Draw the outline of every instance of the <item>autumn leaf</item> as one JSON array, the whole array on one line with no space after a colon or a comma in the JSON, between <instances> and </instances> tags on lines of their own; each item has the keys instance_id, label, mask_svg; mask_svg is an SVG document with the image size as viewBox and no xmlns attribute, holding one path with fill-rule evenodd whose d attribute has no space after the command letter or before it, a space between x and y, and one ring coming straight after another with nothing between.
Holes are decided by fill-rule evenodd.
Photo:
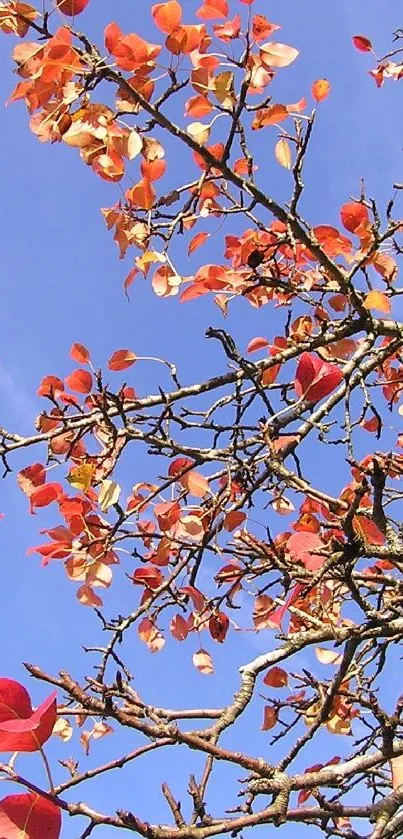
<instances>
[{"instance_id":1,"label":"autumn leaf","mask_svg":"<svg viewBox=\"0 0 403 839\"><path fill-rule=\"evenodd\" d=\"M192 660L195 667L204 675L212 675L214 672L214 667L213 662L211 656L207 651L202 648L200 648L197 652L193 654Z\"/></svg>"},{"instance_id":2,"label":"autumn leaf","mask_svg":"<svg viewBox=\"0 0 403 839\"><path fill-rule=\"evenodd\" d=\"M209 234L205 232L200 232L194 236L191 241L188 248L188 257L197 249L204 244L209 237Z\"/></svg>"},{"instance_id":3,"label":"autumn leaf","mask_svg":"<svg viewBox=\"0 0 403 839\"><path fill-rule=\"evenodd\" d=\"M101 482L101 489L98 498L98 502L102 511L103 512L107 512L110 507L118 503L120 495L121 489L120 485L114 481L109 479L106 479Z\"/></svg>"},{"instance_id":4,"label":"autumn leaf","mask_svg":"<svg viewBox=\"0 0 403 839\"><path fill-rule=\"evenodd\" d=\"M278 713L277 709L271 706L265 706L264 713L263 722L260 729L265 731L272 729L276 725L278 717Z\"/></svg>"},{"instance_id":5,"label":"autumn leaf","mask_svg":"<svg viewBox=\"0 0 403 839\"><path fill-rule=\"evenodd\" d=\"M298 531L289 538L287 542L287 548L292 558L301 562L307 570L315 571L322 566L325 560L323 553L325 545L317 534L309 531ZM315 553L320 550L321 553Z\"/></svg>"},{"instance_id":6,"label":"autumn leaf","mask_svg":"<svg viewBox=\"0 0 403 839\"><path fill-rule=\"evenodd\" d=\"M274 151L276 160L279 164L285 168L290 170L292 167L292 159L291 150L289 144L285 138L281 138L276 144Z\"/></svg>"},{"instance_id":7,"label":"autumn leaf","mask_svg":"<svg viewBox=\"0 0 403 839\"><path fill-rule=\"evenodd\" d=\"M333 650L328 649L319 647L315 647L315 653L316 657L321 664L328 665L326 664L338 665L341 663L343 656L339 653Z\"/></svg>"},{"instance_id":8,"label":"autumn leaf","mask_svg":"<svg viewBox=\"0 0 403 839\"><path fill-rule=\"evenodd\" d=\"M391 312L391 304L390 300L388 296L382 292L377 290L371 290L365 297L363 304L364 308L370 310L374 309L382 312L388 314Z\"/></svg>"},{"instance_id":9,"label":"autumn leaf","mask_svg":"<svg viewBox=\"0 0 403 839\"><path fill-rule=\"evenodd\" d=\"M10 795L0 801L0 833L4 839L58 839L61 828L61 809L51 801L30 791L30 793Z\"/></svg>"},{"instance_id":10,"label":"autumn leaf","mask_svg":"<svg viewBox=\"0 0 403 839\"><path fill-rule=\"evenodd\" d=\"M330 83L325 79L319 79L314 82L312 86L312 95L314 99L318 102L322 101L328 96L330 89Z\"/></svg>"},{"instance_id":11,"label":"autumn leaf","mask_svg":"<svg viewBox=\"0 0 403 839\"><path fill-rule=\"evenodd\" d=\"M368 52L373 51L372 42L365 36L361 35L357 35L352 38L353 43L357 50L364 52Z\"/></svg>"},{"instance_id":12,"label":"autumn leaf","mask_svg":"<svg viewBox=\"0 0 403 839\"><path fill-rule=\"evenodd\" d=\"M157 27L163 32L169 34L176 30L181 23L182 11L180 4L175 0L169 0L168 2L157 4L152 7L152 16Z\"/></svg>"},{"instance_id":13,"label":"autumn leaf","mask_svg":"<svg viewBox=\"0 0 403 839\"><path fill-rule=\"evenodd\" d=\"M182 486L192 495L196 497L203 497L210 492L209 484L206 478L202 475L194 470L192 470L181 477L179 480Z\"/></svg>"},{"instance_id":14,"label":"autumn leaf","mask_svg":"<svg viewBox=\"0 0 403 839\"><path fill-rule=\"evenodd\" d=\"M134 364L138 357L130 350L126 349L122 349L114 352L108 361L108 368L114 372L121 371L130 367Z\"/></svg>"},{"instance_id":15,"label":"autumn leaf","mask_svg":"<svg viewBox=\"0 0 403 839\"><path fill-rule=\"evenodd\" d=\"M65 383L68 388L74 392L85 394L91 393L92 387L92 376L90 372L82 369L77 369L65 379Z\"/></svg>"},{"instance_id":16,"label":"autumn leaf","mask_svg":"<svg viewBox=\"0 0 403 839\"><path fill-rule=\"evenodd\" d=\"M265 675L263 681L265 685L278 688L283 687L288 685L288 674L282 668L278 667L272 667Z\"/></svg>"},{"instance_id":17,"label":"autumn leaf","mask_svg":"<svg viewBox=\"0 0 403 839\"><path fill-rule=\"evenodd\" d=\"M86 363L90 363L90 354L87 348L82 344L78 343L74 343L70 350L70 357L74 360L81 364Z\"/></svg>"},{"instance_id":18,"label":"autumn leaf","mask_svg":"<svg viewBox=\"0 0 403 839\"><path fill-rule=\"evenodd\" d=\"M328 395L339 385L343 378L342 371L335 365L321 360L318 356L304 352L299 359L294 384L297 395L300 398L315 403Z\"/></svg>"},{"instance_id":19,"label":"autumn leaf","mask_svg":"<svg viewBox=\"0 0 403 839\"><path fill-rule=\"evenodd\" d=\"M57 717L56 702L56 692L52 693L34 712L32 708L31 701L28 693L24 687L16 681L0 677L0 752L32 752L40 750L43 745L50 737Z\"/></svg>"},{"instance_id":20,"label":"autumn leaf","mask_svg":"<svg viewBox=\"0 0 403 839\"><path fill-rule=\"evenodd\" d=\"M182 641L186 639L189 631L188 624L181 614L177 614L171 619L170 626L170 630L174 638L180 641Z\"/></svg>"},{"instance_id":21,"label":"autumn leaf","mask_svg":"<svg viewBox=\"0 0 403 839\"><path fill-rule=\"evenodd\" d=\"M347 202L342 207L340 213L342 224L349 232L356 232L357 228L369 221L368 209L362 203L354 202Z\"/></svg>"},{"instance_id":22,"label":"autumn leaf","mask_svg":"<svg viewBox=\"0 0 403 839\"><path fill-rule=\"evenodd\" d=\"M295 48L281 43L273 42L268 42L260 46L260 58L265 65L272 68L283 68L288 66L295 61L299 53L299 51Z\"/></svg>"},{"instance_id":23,"label":"autumn leaf","mask_svg":"<svg viewBox=\"0 0 403 839\"><path fill-rule=\"evenodd\" d=\"M85 492L90 488L95 469L94 464L82 464L72 469L67 478L70 484L75 488Z\"/></svg>"}]
</instances>

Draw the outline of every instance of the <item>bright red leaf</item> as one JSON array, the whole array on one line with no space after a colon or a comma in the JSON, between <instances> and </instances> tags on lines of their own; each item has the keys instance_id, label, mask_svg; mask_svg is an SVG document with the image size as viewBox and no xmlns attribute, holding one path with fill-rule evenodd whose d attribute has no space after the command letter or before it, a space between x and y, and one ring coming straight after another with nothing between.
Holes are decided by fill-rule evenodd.
<instances>
[{"instance_id":1,"label":"bright red leaf","mask_svg":"<svg viewBox=\"0 0 403 839\"><path fill-rule=\"evenodd\" d=\"M329 394L339 385L343 378L342 371L335 365L323 361L316 355L305 352L299 358L294 384L296 392L298 397L313 403L317 402Z\"/></svg>"},{"instance_id":2,"label":"bright red leaf","mask_svg":"<svg viewBox=\"0 0 403 839\"><path fill-rule=\"evenodd\" d=\"M32 708L30 697L24 686L12 679L0 678L0 752L31 752L39 750L50 737L57 717L56 702L56 692L52 693L34 712Z\"/></svg>"},{"instance_id":3,"label":"bright red leaf","mask_svg":"<svg viewBox=\"0 0 403 839\"><path fill-rule=\"evenodd\" d=\"M352 37L353 43L357 50L365 52L369 52L373 50L372 43L366 36L360 35Z\"/></svg>"}]
</instances>

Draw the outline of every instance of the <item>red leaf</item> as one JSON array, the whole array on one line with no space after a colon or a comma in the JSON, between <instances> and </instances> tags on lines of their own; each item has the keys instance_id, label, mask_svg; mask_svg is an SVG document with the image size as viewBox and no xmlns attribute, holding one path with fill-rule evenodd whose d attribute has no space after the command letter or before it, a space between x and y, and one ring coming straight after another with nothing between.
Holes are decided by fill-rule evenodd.
<instances>
[{"instance_id":1,"label":"red leaf","mask_svg":"<svg viewBox=\"0 0 403 839\"><path fill-rule=\"evenodd\" d=\"M293 558L302 562L307 570L316 570L322 566L324 561L325 557L321 555L315 554L315 550L323 550L324 544L317 534L309 531L298 531L289 538L287 542L287 549Z\"/></svg>"},{"instance_id":2,"label":"red leaf","mask_svg":"<svg viewBox=\"0 0 403 839\"><path fill-rule=\"evenodd\" d=\"M33 491L38 487L43 485L46 480L46 474L45 467L39 463L35 463L20 471L17 476L17 481L20 488L28 497L32 495Z\"/></svg>"},{"instance_id":3,"label":"red leaf","mask_svg":"<svg viewBox=\"0 0 403 839\"><path fill-rule=\"evenodd\" d=\"M158 567L150 565L142 567L135 570L131 578L134 584L143 585L153 590L154 590L160 587L164 581L164 577L163 574Z\"/></svg>"},{"instance_id":4,"label":"red leaf","mask_svg":"<svg viewBox=\"0 0 403 839\"><path fill-rule=\"evenodd\" d=\"M92 388L92 376L90 372L82 369L77 369L65 379L65 383L72 391L84 394L90 393Z\"/></svg>"},{"instance_id":5,"label":"red leaf","mask_svg":"<svg viewBox=\"0 0 403 839\"><path fill-rule=\"evenodd\" d=\"M31 513L34 513L34 508L47 506L51 503L59 499L63 494L62 486L58 483L49 483L39 487L32 492L29 496Z\"/></svg>"},{"instance_id":6,"label":"red leaf","mask_svg":"<svg viewBox=\"0 0 403 839\"><path fill-rule=\"evenodd\" d=\"M79 343L73 343L73 344L70 350L70 357L79 363L90 363L90 354L87 348L83 344Z\"/></svg>"},{"instance_id":7,"label":"red leaf","mask_svg":"<svg viewBox=\"0 0 403 839\"><path fill-rule=\"evenodd\" d=\"M61 379L57 377L52 375L48 375L43 378L41 382L37 391L37 395L40 396L50 397L56 400L60 394L64 391L64 385Z\"/></svg>"},{"instance_id":8,"label":"red leaf","mask_svg":"<svg viewBox=\"0 0 403 839\"><path fill-rule=\"evenodd\" d=\"M0 682L0 751L5 752L30 752L37 751L50 737L57 717L56 702L56 692L52 693L37 709L33 711L29 694L21 684L13 680L2 678Z\"/></svg>"},{"instance_id":9,"label":"red leaf","mask_svg":"<svg viewBox=\"0 0 403 839\"><path fill-rule=\"evenodd\" d=\"M113 371L120 371L128 368L132 366L138 357L131 351L127 349L122 349L114 352L108 362L108 368Z\"/></svg>"},{"instance_id":10,"label":"red leaf","mask_svg":"<svg viewBox=\"0 0 403 839\"><path fill-rule=\"evenodd\" d=\"M181 512L181 508L178 502L174 501L175 502L164 502L156 505L154 509L154 513L157 519L160 530L165 531L173 527L173 525L177 523Z\"/></svg>"},{"instance_id":11,"label":"red leaf","mask_svg":"<svg viewBox=\"0 0 403 839\"><path fill-rule=\"evenodd\" d=\"M224 522L224 527L226 531L230 532L241 525L246 519L246 514L240 511L234 510L229 512L225 515Z\"/></svg>"},{"instance_id":12,"label":"red leaf","mask_svg":"<svg viewBox=\"0 0 403 839\"><path fill-rule=\"evenodd\" d=\"M179 613L170 621L170 629L172 634L177 640L181 641L185 640L187 636L189 631L187 622Z\"/></svg>"},{"instance_id":13,"label":"red leaf","mask_svg":"<svg viewBox=\"0 0 403 839\"><path fill-rule=\"evenodd\" d=\"M195 609L200 612L204 609L205 603L205 598L203 594L198 589L193 586L186 586L179 589L180 593L184 594L190 597L193 603Z\"/></svg>"},{"instance_id":14,"label":"red leaf","mask_svg":"<svg viewBox=\"0 0 403 839\"><path fill-rule=\"evenodd\" d=\"M227 615L223 612L219 612L219 613L212 615L209 621L209 630L212 638L220 643L224 642L229 626L229 619Z\"/></svg>"},{"instance_id":15,"label":"red leaf","mask_svg":"<svg viewBox=\"0 0 403 839\"><path fill-rule=\"evenodd\" d=\"M373 50L372 42L365 36L361 35L357 35L352 38L353 43L357 50L365 52L369 52Z\"/></svg>"},{"instance_id":16,"label":"red leaf","mask_svg":"<svg viewBox=\"0 0 403 839\"><path fill-rule=\"evenodd\" d=\"M175 477L183 472L188 469L194 466L194 462L188 458L183 457L179 457L172 461L169 467L168 472L169 477Z\"/></svg>"},{"instance_id":17,"label":"red leaf","mask_svg":"<svg viewBox=\"0 0 403 839\"><path fill-rule=\"evenodd\" d=\"M260 337L256 337L251 340L248 345L245 351L249 353L254 352L269 347L269 343L266 338Z\"/></svg>"},{"instance_id":18,"label":"red leaf","mask_svg":"<svg viewBox=\"0 0 403 839\"><path fill-rule=\"evenodd\" d=\"M322 361L318 356L304 352L300 357L297 368L294 384L298 397L314 403L328 395L339 385L343 378L342 371L336 366L327 362Z\"/></svg>"},{"instance_id":19,"label":"red leaf","mask_svg":"<svg viewBox=\"0 0 403 839\"><path fill-rule=\"evenodd\" d=\"M0 833L3 839L58 839L61 828L61 810L52 802L34 793L26 793L7 796L0 803Z\"/></svg>"}]
</instances>

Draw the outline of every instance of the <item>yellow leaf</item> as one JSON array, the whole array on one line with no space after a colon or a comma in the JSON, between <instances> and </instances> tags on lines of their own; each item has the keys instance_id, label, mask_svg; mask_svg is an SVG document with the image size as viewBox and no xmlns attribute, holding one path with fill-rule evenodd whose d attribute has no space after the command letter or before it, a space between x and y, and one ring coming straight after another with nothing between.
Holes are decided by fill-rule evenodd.
<instances>
[{"instance_id":1,"label":"yellow leaf","mask_svg":"<svg viewBox=\"0 0 403 839\"><path fill-rule=\"evenodd\" d=\"M76 489L86 492L90 488L94 471L94 466L91 464L83 464L74 468L73 468L67 478L68 482Z\"/></svg>"},{"instance_id":2,"label":"yellow leaf","mask_svg":"<svg viewBox=\"0 0 403 839\"><path fill-rule=\"evenodd\" d=\"M369 310L374 309L388 314L391 310L391 304L389 299L382 291L373 290L366 295L365 299L363 304L365 308Z\"/></svg>"},{"instance_id":3,"label":"yellow leaf","mask_svg":"<svg viewBox=\"0 0 403 839\"><path fill-rule=\"evenodd\" d=\"M52 735L59 736L64 742L68 742L71 739L73 732L72 726L68 720L58 716L52 731Z\"/></svg>"},{"instance_id":4,"label":"yellow leaf","mask_svg":"<svg viewBox=\"0 0 403 839\"><path fill-rule=\"evenodd\" d=\"M187 132L198 144L202 145L208 141L210 133L211 126L204 124L200 122L192 122L187 128Z\"/></svg>"},{"instance_id":5,"label":"yellow leaf","mask_svg":"<svg viewBox=\"0 0 403 839\"><path fill-rule=\"evenodd\" d=\"M215 79L214 92L217 99L224 108L230 109L235 102L233 89L234 85L234 73L230 72L223 72L217 75Z\"/></svg>"},{"instance_id":6,"label":"yellow leaf","mask_svg":"<svg viewBox=\"0 0 403 839\"><path fill-rule=\"evenodd\" d=\"M285 168L289 170L292 168L292 159L291 152L289 144L285 138L281 138L277 143L274 150L275 157L278 163Z\"/></svg>"},{"instance_id":7,"label":"yellow leaf","mask_svg":"<svg viewBox=\"0 0 403 839\"><path fill-rule=\"evenodd\" d=\"M143 140L139 134L136 130L131 130L128 137L127 142L127 155L129 160L133 159L141 152L143 144Z\"/></svg>"},{"instance_id":8,"label":"yellow leaf","mask_svg":"<svg viewBox=\"0 0 403 839\"><path fill-rule=\"evenodd\" d=\"M102 480L101 488L98 499L102 512L107 512L109 508L118 502L121 490L121 487L115 482L108 479Z\"/></svg>"}]
</instances>

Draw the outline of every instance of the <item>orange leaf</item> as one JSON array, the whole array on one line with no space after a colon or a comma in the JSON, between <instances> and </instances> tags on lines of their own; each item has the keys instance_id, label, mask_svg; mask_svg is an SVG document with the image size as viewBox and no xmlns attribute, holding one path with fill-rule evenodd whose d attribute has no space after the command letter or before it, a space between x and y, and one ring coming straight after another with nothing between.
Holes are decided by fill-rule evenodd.
<instances>
[{"instance_id":1,"label":"orange leaf","mask_svg":"<svg viewBox=\"0 0 403 839\"><path fill-rule=\"evenodd\" d=\"M196 11L196 16L205 20L209 20L219 18L226 18L228 15L228 5L227 0L204 0L203 5Z\"/></svg>"},{"instance_id":2,"label":"orange leaf","mask_svg":"<svg viewBox=\"0 0 403 839\"><path fill-rule=\"evenodd\" d=\"M314 99L318 102L322 101L328 96L330 89L330 83L325 79L319 79L314 82L312 86L312 95Z\"/></svg>"},{"instance_id":3,"label":"orange leaf","mask_svg":"<svg viewBox=\"0 0 403 839\"><path fill-rule=\"evenodd\" d=\"M157 27L164 33L170 34L180 26L182 14L182 10L180 4L175 0L170 0L167 2L157 4L152 7L152 16Z\"/></svg>"},{"instance_id":4,"label":"orange leaf","mask_svg":"<svg viewBox=\"0 0 403 839\"><path fill-rule=\"evenodd\" d=\"M375 309L379 311L383 312L387 314L391 312L391 306L390 299L382 292L377 290L373 290L366 295L363 305L367 310Z\"/></svg>"},{"instance_id":5,"label":"orange leaf","mask_svg":"<svg viewBox=\"0 0 403 839\"><path fill-rule=\"evenodd\" d=\"M87 348L82 344L78 343L74 343L70 350L70 357L79 363L90 363L90 354Z\"/></svg>"},{"instance_id":6,"label":"orange leaf","mask_svg":"<svg viewBox=\"0 0 403 839\"><path fill-rule=\"evenodd\" d=\"M90 393L92 388L92 376L90 372L82 369L77 369L65 379L65 383L72 391L84 394Z\"/></svg>"},{"instance_id":7,"label":"orange leaf","mask_svg":"<svg viewBox=\"0 0 403 839\"><path fill-rule=\"evenodd\" d=\"M209 238L209 234L205 232L200 232L194 236L191 241L189 245L188 252L188 257L197 249Z\"/></svg>"},{"instance_id":8,"label":"orange leaf","mask_svg":"<svg viewBox=\"0 0 403 839\"><path fill-rule=\"evenodd\" d=\"M143 209L152 209L156 196L156 194L151 182L148 178L143 178L134 186L126 190L125 196L128 202Z\"/></svg>"},{"instance_id":9,"label":"orange leaf","mask_svg":"<svg viewBox=\"0 0 403 839\"><path fill-rule=\"evenodd\" d=\"M361 224L367 222L369 218L367 209L363 204L356 202L348 202L342 206L340 213L342 223L346 230L354 233Z\"/></svg>"},{"instance_id":10,"label":"orange leaf","mask_svg":"<svg viewBox=\"0 0 403 839\"><path fill-rule=\"evenodd\" d=\"M197 95L187 100L185 107L185 115L191 117L199 118L205 116L210 113L213 107L206 97L201 95Z\"/></svg>"},{"instance_id":11,"label":"orange leaf","mask_svg":"<svg viewBox=\"0 0 403 839\"><path fill-rule=\"evenodd\" d=\"M113 371L120 371L126 369L130 367L136 362L137 357L132 351L125 349L121 349L123 350L118 350L113 353L108 362L108 368Z\"/></svg>"}]
</instances>

